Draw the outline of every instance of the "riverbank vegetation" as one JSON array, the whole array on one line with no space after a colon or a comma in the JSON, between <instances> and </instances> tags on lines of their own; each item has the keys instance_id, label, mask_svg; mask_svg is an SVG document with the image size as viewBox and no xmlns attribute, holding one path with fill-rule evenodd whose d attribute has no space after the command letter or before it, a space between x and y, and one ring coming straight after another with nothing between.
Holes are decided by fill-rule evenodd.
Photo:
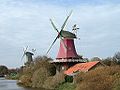
<instances>
[{"instance_id":1,"label":"riverbank vegetation","mask_svg":"<svg viewBox=\"0 0 120 90\"><path fill-rule=\"evenodd\" d=\"M0 67L0 77L5 77L7 79L12 79L13 80L14 79L15 80L19 78L18 73L19 75L19 69L8 69L6 66L2 65Z\"/></svg>"},{"instance_id":2,"label":"riverbank vegetation","mask_svg":"<svg viewBox=\"0 0 120 90\"><path fill-rule=\"evenodd\" d=\"M8 74L8 68L6 66L2 65L0 67L0 77L4 76Z\"/></svg>"},{"instance_id":3,"label":"riverbank vegetation","mask_svg":"<svg viewBox=\"0 0 120 90\"><path fill-rule=\"evenodd\" d=\"M21 68L20 75L19 73L20 79L19 77L20 83L18 84L21 84L25 86L30 87L39 88L39 87L50 89L54 89L64 82L64 74L62 72L58 74L56 74L56 70L54 65L49 63L50 59L51 61L52 59L45 56L41 57L43 56L37 56L39 57L35 58L34 62L32 62L29 66L25 66Z\"/></svg>"},{"instance_id":4,"label":"riverbank vegetation","mask_svg":"<svg viewBox=\"0 0 120 90\"><path fill-rule=\"evenodd\" d=\"M6 79L17 80L19 79L19 70L21 70L17 68L15 69L9 69L7 75L5 77Z\"/></svg>"},{"instance_id":5,"label":"riverbank vegetation","mask_svg":"<svg viewBox=\"0 0 120 90\"><path fill-rule=\"evenodd\" d=\"M20 84L27 87L39 88L43 88L55 90L120 90L120 53L118 52L112 57L111 57L104 59L101 60L99 57L95 57L88 61L95 61L97 60L102 62L102 63L106 65L103 67L99 67L95 69L84 73L85 72L80 72L80 73L74 76L73 82L66 82L65 77L67 76L62 73L64 72L56 73L56 69L54 65L48 62L52 60L52 59L45 56L39 56L34 59L34 62L31 62L30 64L23 67L22 66L19 72L19 84Z\"/></svg>"}]
</instances>

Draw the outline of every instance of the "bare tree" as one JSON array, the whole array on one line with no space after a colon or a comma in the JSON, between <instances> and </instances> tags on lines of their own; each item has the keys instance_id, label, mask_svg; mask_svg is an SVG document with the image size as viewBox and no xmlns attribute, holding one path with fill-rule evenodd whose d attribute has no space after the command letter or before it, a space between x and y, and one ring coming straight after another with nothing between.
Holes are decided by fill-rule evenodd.
<instances>
[{"instance_id":1,"label":"bare tree","mask_svg":"<svg viewBox=\"0 0 120 90\"><path fill-rule=\"evenodd\" d=\"M115 53L115 55L113 57L113 59L118 63L116 64L120 64L120 52L119 52Z\"/></svg>"}]
</instances>

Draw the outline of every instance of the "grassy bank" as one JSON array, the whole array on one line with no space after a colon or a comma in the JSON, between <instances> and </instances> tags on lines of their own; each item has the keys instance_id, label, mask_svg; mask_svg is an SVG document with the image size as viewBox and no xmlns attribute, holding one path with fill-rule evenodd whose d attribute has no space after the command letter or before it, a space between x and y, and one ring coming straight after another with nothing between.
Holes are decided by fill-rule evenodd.
<instances>
[{"instance_id":1,"label":"grassy bank","mask_svg":"<svg viewBox=\"0 0 120 90\"><path fill-rule=\"evenodd\" d=\"M119 88L120 82L120 66L111 66L109 67L103 67L97 68L94 70L92 70L86 73L80 73L75 77L75 81L77 86L76 85L76 90L119 90L120 86Z\"/></svg>"},{"instance_id":2,"label":"grassy bank","mask_svg":"<svg viewBox=\"0 0 120 90\"><path fill-rule=\"evenodd\" d=\"M99 67L95 69L85 73L82 73L82 72L75 76L74 81L74 85L73 83L69 83L65 81L65 76L62 71L58 74L56 74L56 71L54 65L49 63L50 59L51 60L53 59L44 56L42 57L37 57L29 66L25 66L21 68L19 75L20 84L27 87L40 88L44 88L54 90L120 90L120 67L119 65L107 66L103 67Z\"/></svg>"},{"instance_id":3,"label":"grassy bank","mask_svg":"<svg viewBox=\"0 0 120 90\"><path fill-rule=\"evenodd\" d=\"M76 87L75 84L71 83L66 83L59 85L59 87L55 90L75 90Z\"/></svg>"}]
</instances>

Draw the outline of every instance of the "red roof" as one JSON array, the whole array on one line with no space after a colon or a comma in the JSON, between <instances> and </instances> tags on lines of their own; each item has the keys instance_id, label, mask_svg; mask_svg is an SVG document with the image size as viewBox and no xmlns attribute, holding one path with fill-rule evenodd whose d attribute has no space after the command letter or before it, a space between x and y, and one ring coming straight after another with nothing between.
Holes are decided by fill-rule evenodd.
<instances>
[{"instance_id":1,"label":"red roof","mask_svg":"<svg viewBox=\"0 0 120 90\"><path fill-rule=\"evenodd\" d=\"M79 71L85 72L88 71L93 67L99 63L99 61L92 61L94 62L81 63L75 65L71 67L67 70L64 72L64 74L71 75L76 72Z\"/></svg>"}]
</instances>

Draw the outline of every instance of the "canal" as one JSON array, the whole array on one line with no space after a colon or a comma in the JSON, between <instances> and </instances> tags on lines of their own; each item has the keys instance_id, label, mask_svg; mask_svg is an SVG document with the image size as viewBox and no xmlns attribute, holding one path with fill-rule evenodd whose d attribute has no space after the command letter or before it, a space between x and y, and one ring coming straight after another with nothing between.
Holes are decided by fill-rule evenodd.
<instances>
[{"instance_id":1,"label":"canal","mask_svg":"<svg viewBox=\"0 0 120 90\"><path fill-rule=\"evenodd\" d=\"M0 78L0 90L46 90L44 89L38 89L28 88L24 88L16 84L17 81L15 80L7 80L3 78Z\"/></svg>"}]
</instances>

